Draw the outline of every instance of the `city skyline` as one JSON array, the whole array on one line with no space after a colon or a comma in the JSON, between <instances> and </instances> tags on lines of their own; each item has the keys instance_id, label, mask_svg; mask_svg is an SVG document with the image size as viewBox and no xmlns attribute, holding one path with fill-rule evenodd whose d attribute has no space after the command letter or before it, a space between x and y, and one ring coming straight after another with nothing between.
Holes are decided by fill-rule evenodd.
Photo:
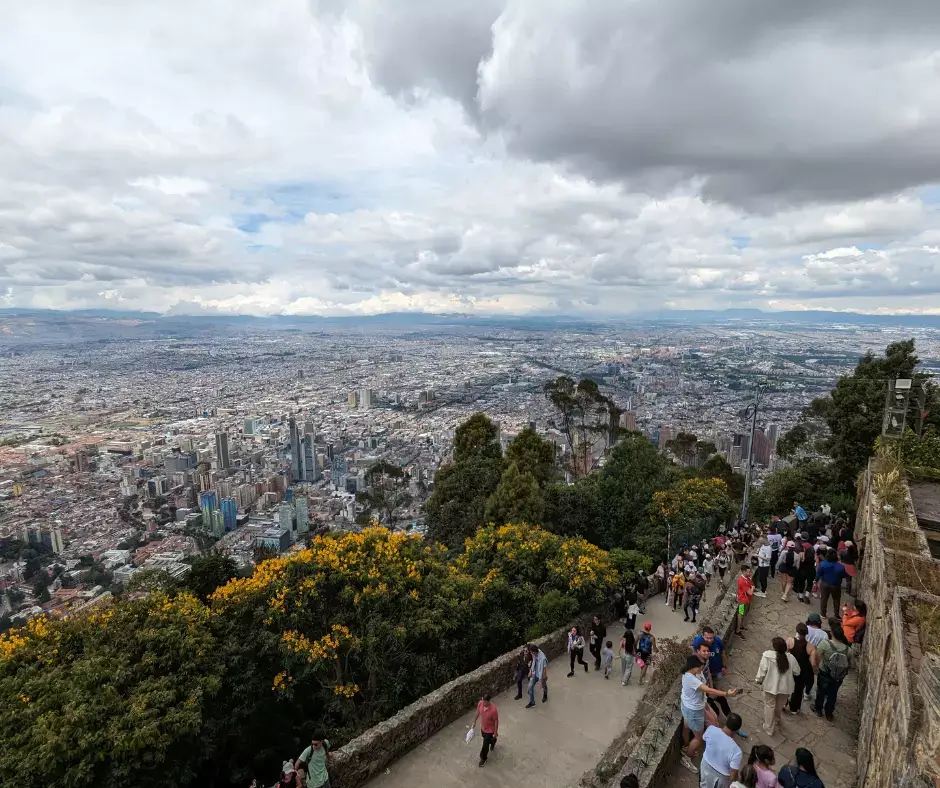
<instances>
[{"instance_id":1,"label":"city skyline","mask_svg":"<svg viewBox=\"0 0 940 788\"><path fill-rule=\"evenodd\" d=\"M780 7L729 0L704 11L694 3L594 3L499 0L437 4L422 0L389 8L363 0L288 0L275 6L227 3L112 4L95 2L19 5L7 10L0 38L0 307L140 310L171 314L367 315L406 311L484 315L623 315L662 309L852 310L864 313L940 314L940 98L934 88L938 6L912 2L902 15L875 3Z\"/></svg>"}]
</instances>

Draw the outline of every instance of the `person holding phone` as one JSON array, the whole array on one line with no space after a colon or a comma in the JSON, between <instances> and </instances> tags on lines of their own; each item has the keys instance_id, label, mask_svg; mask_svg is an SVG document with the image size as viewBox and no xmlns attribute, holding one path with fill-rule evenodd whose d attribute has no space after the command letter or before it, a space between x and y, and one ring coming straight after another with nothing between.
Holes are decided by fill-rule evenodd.
<instances>
[{"instance_id":1,"label":"person holding phone","mask_svg":"<svg viewBox=\"0 0 940 788\"><path fill-rule=\"evenodd\" d=\"M707 703L707 696L722 697L733 697L741 693L740 689L721 690L708 686L702 675L705 664L699 657L693 654L687 658L682 678L680 705L685 729L689 732L691 739L682 756L681 762L690 772L699 773L692 759L702 747L705 728L705 710Z\"/></svg>"}]
</instances>

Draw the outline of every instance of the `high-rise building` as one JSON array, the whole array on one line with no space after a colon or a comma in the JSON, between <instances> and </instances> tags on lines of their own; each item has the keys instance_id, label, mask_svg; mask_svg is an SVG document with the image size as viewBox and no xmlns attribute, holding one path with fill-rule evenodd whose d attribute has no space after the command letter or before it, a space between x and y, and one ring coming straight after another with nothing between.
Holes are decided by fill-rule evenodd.
<instances>
[{"instance_id":1,"label":"high-rise building","mask_svg":"<svg viewBox=\"0 0 940 788\"><path fill-rule=\"evenodd\" d=\"M304 424L304 435L312 435L315 437L316 433L316 429L315 424L312 420L307 420Z\"/></svg>"},{"instance_id":2,"label":"high-rise building","mask_svg":"<svg viewBox=\"0 0 940 788\"><path fill-rule=\"evenodd\" d=\"M254 418L251 418L244 420L243 429L244 434L249 435L253 435L257 434L258 430L258 420Z\"/></svg>"},{"instance_id":3,"label":"high-rise building","mask_svg":"<svg viewBox=\"0 0 940 788\"><path fill-rule=\"evenodd\" d=\"M300 496L295 499L295 512L297 527L297 532L300 536L309 533L309 507L307 497Z\"/></svg>"},{"instance_id":4,"label":"high-rise building","mask_svg":"<svg viewBox=\"0 0 940 788\"><path fill-rule=\"evenodd\" d=\"M51 535L51 544L53 552L58 555L62 553L64 549L64 545L61 530L58 526L54 526L50 529Z\"/></svg>"},{"instance_id":5,"label":"high-rise building","mask_svg":"<svg viewBox=\"0 0 940 788\"><path fill-rule=\"evenodd\" d=\"M658 446L661 451L665 451L666 445L669 441L675 440L677 433L676 429L666 426L660 426L658 437Z\"/></svg>"},{"instance_id":6,"label":"high-rise building","mask_svg":"<svg viewBox=\"0 0 940 788\"><path fill-rule=\"evenodd\" d=\"M620 426L623 430L630 431L636 431L636 412L628 410L621 414Z\"/></svg>"},{"instance_id":7,"label":"high-rise building","mask_svg":"<svg viewBox=\"0 0 940 788\"><path fill-rule=\"evenodd\" d=\"M345 477L348 471L347 461L345 455L337 455L333 458L331 470L331 478L333 487L337 489L345 489Z\"/></svg>"},{"instance_id":8,"label":"high-rise building","mask_svg":"<svg viewBox=\"0 0 940 788\"><path fill-rule=\"evenodd\" d=\"M225 525L224 516L221 510L215 508L210 515L210 526L212 534L217 538L221 538L225 532Z\"/></svg>"},{"instance_id":9,"label":"high-rise building","mask_svg":"<svg viewBox=\"0 0 940 788\"><path fill-rule=\"evenodd\" d=\"M359 393L359 403L362 408L368 409L373 407L375 398L375 392L370 389L361 389Z\"/></svg>"},{"instance_id":10,"label":"high-rise building","mask_svg":"<svg viewBox=\"0 0 940 788\"><path fill-rule=\"evenodd\" d=\"M278 524L280 528L292 533L294 524L294 506L287 503L281 503L278 508Z\"/></svg>"},{"instance_id":11,"label":"high-rise building","mask_svg":"<svg viewBox=\"0 0 940 788\"><path fill-rule=\"evenodd\" d=\"M304 459L304 481L313 482L318 480L319 476L316 459L315 435L312 431L308 431L304 436L302 443ZM308 423L308 427L313 425Z\"/></svg>"},{"instance_id":12,"label":"high-rise building","mask_svg":"<svg viewBox=\"0 0 940 788\"><path fill-rule=\"evenodd\" d=\"M779 435L779 424L773 423L768 425L767 430L767 436L771 444L770 449L771 453L776 453L776 446Z\"/></svg>"},{"instance_id":13,"label":"high-rise building","mask_svg":"<svg viewBox=\"0 0 940 788\"><path fill-rule=\"evenodd\" d=\"M216 434L215 438L216 444L216 455L218 468L222 470L231 468L229 449L228 435L227 432L221 432Z\"/></svg>"},{"instance_id":14,"label":"high-rise building","mask_svg":"<svg viewBox=\"0 0 940 788\"><path fill-rule=\"evenodd\" d=\"M296 420L292 415L288 420L291 458L291 482L302 481L304 478L304 455L301 443L302 439L298 430Z\"/></svg>"},{"instance_id":15,"label":"high-rise building","mask_svg":"<svg viewBox=\"0 0 940 788\"><path fill-rule=\"evenodd\" d=\"M195 468L196 462L196 456L191 453L174 450L171 454L164 458L164 464L165 470L169 473L175 473L184 472Z\"/></svg>"},{"instance_id":16,"label":"high-rise building","mask_svg":"<svg viewBox=\"0 0 940 788\"><path fill-rule=\"evenodd\" d=\"M42 542L42 537L40 525L28 525L23 527L22 534L22 541L28 545L33 546L40 546Z\"/></svg>"},{"instance_id":17,"label":"high-rise building","mask_svg":"<svg viewBox=\"0 0 940 788\"><path fill-rule=\"evenodd\" d=\"M762 429L757 429L754 434L753 451L753 460L754 464L765 468L769 467L772 450L770 440Z\"/></svg>"},{"instance_id":18,"label":"high-rise building","mask_svg":"<svg viewBox=\"0 0 940 788\"><path fill-rule=\"evenodd\" d=\"M237 503L234 498L226 497L221 500L221 510L223 515L224 527L224 531L227 532L235 530L237 521L237 516L238 508Z\"/></svg>"},{"instance_id":19,"label":"high-rise building","mask_svg":"<svg viewBox=\"0 0 940 788\"><path fill-rule=\"evenodd\" d=\"M211 518L212 512L218 510L217 497L215 491L207 491L200 494L199 499L200 509L203 516L203 525L208 528L212 528L212 522Z\"/></svg>"},{"instance_id":20,"label":"high-rise building","mask_svg":"<svg viewBox=\"0 0 940 788\"><path fill-rule=\"evenodd\" d=\"M351 409L356 409L358 402L357 392L353 391L348 394L347 401L348 407Z\"/></svg>"}]
</instances>

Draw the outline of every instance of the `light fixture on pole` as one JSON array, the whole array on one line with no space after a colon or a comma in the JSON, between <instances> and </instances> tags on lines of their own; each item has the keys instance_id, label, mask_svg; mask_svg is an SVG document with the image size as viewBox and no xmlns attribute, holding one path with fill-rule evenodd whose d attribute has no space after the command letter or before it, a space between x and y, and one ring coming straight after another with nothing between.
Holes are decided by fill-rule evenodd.
<instances>
[{"instance_id":1,"label":"light fixture on pole","mask_svg":"<svg viewBox=\"0 0 940 788\"><path fill-rule=\"evenodd\" d=\"M882 437L893 439L900 439L904 437L906 426L906 420L912 385L912 381L908 379L898 379L889 382L882 431Z\"/></svg>"}]
</instances>

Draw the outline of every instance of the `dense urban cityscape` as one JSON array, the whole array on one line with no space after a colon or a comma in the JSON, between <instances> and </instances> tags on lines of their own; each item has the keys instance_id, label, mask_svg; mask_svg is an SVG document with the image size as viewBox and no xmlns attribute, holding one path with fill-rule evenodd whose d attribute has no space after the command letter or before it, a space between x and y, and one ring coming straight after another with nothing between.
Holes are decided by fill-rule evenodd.
<instances>
[{"instance_id":1,"label":"dense urban cityscape","mask_svg":"<svg viewBox=\"0 0 940 788\"><path fill-rule=\"evenodd\" d=\"M940 365L940 331L883 326L797 324L733 319L695 326L665 322L633 325L593 324L523 327L501 320L488 327L413 324L392 328L241 325L219 321L152 332L162 324L155 318L50 317L10 312L0 316L0 378L0 535L9 545L0 568L0 597L7 628L38 614L64 614L98 602L143 569L161 569L178 578L188 570L186 559L209 550L229 556L240 566L302 546L311 532L357 529L379 515L368 510L369 469L381 461L402 470L409 492L387 526L423 530L423 503L432 490L435 472L450 456L455 426L482 410L497 424L503 448L527 425L554 444L561 460L569 449L544 392L544 383L560 375L594 379L620 410L620 428L640 431L662 451L682 431L711 442L736 471L742 471L749 454L749 428L742 415L758 386L765 388L751 452L754 484L781 464L775 441L798 420L802 409L854 366L860 354L914 334L926 369ZM603 439L591 446L591 465L603 465L608 446ZM74 342L51 330L64 322L73 324ZM31 561L9 548L14 541L34 550Z\"/></svg>"}]
</instances>

